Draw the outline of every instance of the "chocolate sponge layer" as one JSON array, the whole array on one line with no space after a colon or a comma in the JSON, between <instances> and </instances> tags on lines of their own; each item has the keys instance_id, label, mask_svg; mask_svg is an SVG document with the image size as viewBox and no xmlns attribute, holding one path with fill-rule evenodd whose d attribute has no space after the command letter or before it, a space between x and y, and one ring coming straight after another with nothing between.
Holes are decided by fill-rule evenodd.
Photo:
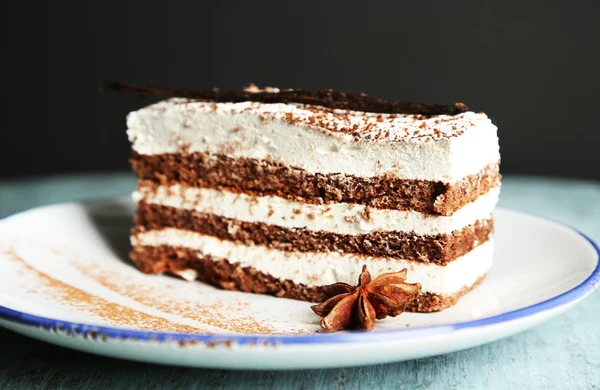
<instances>
[{"instance_id":1,"label":"chocolate sponge layer","mask_svg":"<svg viewBox=\"0 0 600 390\"><path fill-rule=\"evenodd\" d=\"M181 184L196 187L223 189L233 192L262 196L274 195L293 200L310 203L344 202L362 204L381 209L412 210L433 215L449 215L500 184L499 163L488 165L479 172L451 184L431 181L402 179L391 175L376 176L367 178L340 174L314 174L275 161L240 158L196 152L186 153L150 155L141 155L134 152L131 160L133 168L139 178L164 185Z\"/></svg>"},{"instance_id":2,"label":"chocolate sponge layer","mask_svg":"<svg viewBox=\"0 0 600 390\"><path fill-rule=\"evenodd\" d=\"M243 267L238 263L231 263L226 259L215 259L210 256L204 256L190 249L166 246L135 246L130 254L131 258L142 271L148 273L173 273L185 270L195 270L197 274L197 279L223 289L272 295L276 296L313 302L322 302L326 297L320 286L311 287L288 280L281 280L250 267ZM484 274L471 286L466 286L455 293L442 295L429 293L422 293L406 310L414 312L429 312L442 310L455 304L460 297L478 285L484 279Z\"/></svg>"},{"instance_id":3,"label":"chocolate sponge layer","mask_svg":"<svg viewBox=\"0 0 600 390\"><path fill-rule=\"evenodd\" d=\"M136 232L173 228L196 232L245 245L260 245L277 250L307 252L336 252L358 254L378 257L395 258L440 264L444 265L466 254L479 245L487 241L493 232L493 222L491 218L479 221L449 234L423 235L416 235L412 233L387 231L379 231L358 235L338 234L325 231L314 231L303 228L288 228L256 222L246 222L207 213L141 202L136 217Z\"/></svg>"}]
</instances>

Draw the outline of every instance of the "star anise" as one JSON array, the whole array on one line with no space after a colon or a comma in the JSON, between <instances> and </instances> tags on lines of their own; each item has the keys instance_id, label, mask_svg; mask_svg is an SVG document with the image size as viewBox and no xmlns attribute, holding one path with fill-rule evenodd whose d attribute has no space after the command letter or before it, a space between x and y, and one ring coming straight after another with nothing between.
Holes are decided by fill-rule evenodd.
<instances>
[{"instance_id":1,"label":"star anise","mask_svg":"<svg viewBox=\"0 0 600 390\"><path fill-rule=\"evenodd\" d=\"M322 318L321 323L322 328L329 331L335 331L343 329L358 329L373 330L375 323L375 319L382 319L388 316L395 317L403 312L407 304L415 299L421 293L421 284L405 284L407 270L379 275L373 281L365 264L360 275L357 287L341 282L323 287L323 291L329 298L320 304L311 306L312 310Z\"/></svg>"}]
</instances>

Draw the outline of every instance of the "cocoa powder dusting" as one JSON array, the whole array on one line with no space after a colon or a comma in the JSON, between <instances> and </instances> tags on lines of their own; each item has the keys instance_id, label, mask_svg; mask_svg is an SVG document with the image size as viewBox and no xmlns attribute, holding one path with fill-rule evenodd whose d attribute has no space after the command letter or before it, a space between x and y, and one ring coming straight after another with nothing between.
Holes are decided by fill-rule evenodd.
<instances>
[{"instance_id":1,"label":"cocoa powder dusting","mask_svg":"<svg viewBox=\"0 0 600 390\"><path fill-rule=\"evenodd\" d=\"M45 288L44 292L57 301L77 311L84 312L99 317L108 324L118 326L148 330L185 333L207 333L200 329L191 326L178 324L168 320L141 312L106 300L106 299L93 295L55 279L44 273L32 267L28 264L13 251L5 252L13 262L17 263L29 274L33 274Z\"/></svg>"},{"instance_id":2,"label":"cocoa powder dusting","mask_svg":"<svg viewBox=\"0 0 600 390\"><path fill-rule=\"evenodd\" d=\"M99 266L92 260L81 261L74 256L69 256L65 253L59 253L67 258L68 263L81 273L85 277L120 295L166 315L175 316L194 321L208 327L217 328L213 331L180 323L155 315L148 314L107 300L55 279L31 266L13 251L4 251L9 259L20 266L18 273L25 278L33 276L38 280L39 287L30 292L42 293L75 311L86 313L98 317L108 325L154 331L203 334L214 334L224 331L247 334L305 334L305 330L291 328L284 331L278 330L269 322L256 320L248 312L248 302L233 299L212 301L197 299L184 299L174 297L173 284L158 284L141 274L137 277L133 277L122 270ZM91 339L101 339L96 333L86 336ZM50 249L55 252L55 248Z\"/></svg>"},{"instance_id":3,"label":"cocoa powder dusting","mask_svg":"<svg viewBox=\"0 0 600 390\"><path fill-rule=\"evenodd\" d=\"M121 295L162 312L187 318L209 326L233 332L249 334L271 334L277 332L271 325L259 322L249 316L243 315L245 306L240 302L220 302L206 305L202 302L182 301L169 298L169 294L165 294L164 288L157 288L151 285L142 285L131 280L114 274L94 266L75 263L71 264L83 274L109 289ZM228 313L238 313L242 315L235 316L235 322L221 314L224 307Z\"/></svg>"}]
</instances>

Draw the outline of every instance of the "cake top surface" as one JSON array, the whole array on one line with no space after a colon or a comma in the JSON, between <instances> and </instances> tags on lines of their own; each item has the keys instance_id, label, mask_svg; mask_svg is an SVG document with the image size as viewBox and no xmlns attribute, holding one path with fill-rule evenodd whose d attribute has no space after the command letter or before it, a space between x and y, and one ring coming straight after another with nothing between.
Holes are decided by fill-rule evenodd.
<instances>
[{"instance_id":1,"label":"cake top surface","mask_svg":"<svg viewBox=\"0 0 600 390\"><path fill-rule=\"evenodd\" d=\"M473 127L494 127L490 120L485 114L470 112L464 104L458 103L448 105L429 103L391 101L359 94L344 93L331 90L281 90L277 88L268 87L261 89L253 85L241 90L232 91L156 88L146 86L114 83L105 85L107 89L129 92L141 95L163 97L168 99L140 110L159 111L175 120L182 114L184 120L193 127L206 125L200 115L213 114L224 116L239 115L243 117L257 117L264 121L282 121L291 125L302 126L317 130L345 142L359 141L380 142L417 141L437 141L460 136Z\"/></svg>"},{"instance_id":2,"label":"cake top surface","mask_svg":"<svg viewBox=\"0 0 600 390\"><path fill-rule=\"evenodd\" d=\"M235 115L250 115L264 121L280 120L289 124L304 126L318 130L330 136L346 141L392 142L405 141L437 141L460 136L470 129L481 126L493 126L489 118L483 113L465 112L454 115L438 115L432 116L417 114L376 113L343 109L333 109L321 106L296 103L266 103L249 101L239 102L208 102L192 100L184 98L172 98L141 109L160 112L166 115L183 115L182 120L199 125L198 115L213 114L226 116Z\"/></svg>"}]
</instances>

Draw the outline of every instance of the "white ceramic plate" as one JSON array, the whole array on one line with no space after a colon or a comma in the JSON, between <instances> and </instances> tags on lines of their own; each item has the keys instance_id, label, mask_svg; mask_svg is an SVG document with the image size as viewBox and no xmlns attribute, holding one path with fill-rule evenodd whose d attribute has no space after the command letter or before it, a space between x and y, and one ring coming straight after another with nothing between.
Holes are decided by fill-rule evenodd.
<instances>
[{"instance_id":1,"label":"white ceramic plate","mask_svg":"<svg viewBox=\"0 0 600 390\"><path fill-rule=\"evenodd\" d=\"M128 198L85 204L63 204L31 210L0 221L0 325L28 336L74 349L121 358L177 365L223 368L274 369L320 368L370 364L404 360L452 352L500 339L538 324L564 311L588 295L600 281L599 252L595 244L578 232L545 219L503 209L497 211L496 257L493 267L480 287L463 297L456 306L439 313L425 314L406 313L398 317L380 321L373 332L319 333L319 318L309 309L310 303L258 295L217 290L201 283L190 283L166 276L141 274L126 259L133 206Z\"/></svg>"}]
</instances>

